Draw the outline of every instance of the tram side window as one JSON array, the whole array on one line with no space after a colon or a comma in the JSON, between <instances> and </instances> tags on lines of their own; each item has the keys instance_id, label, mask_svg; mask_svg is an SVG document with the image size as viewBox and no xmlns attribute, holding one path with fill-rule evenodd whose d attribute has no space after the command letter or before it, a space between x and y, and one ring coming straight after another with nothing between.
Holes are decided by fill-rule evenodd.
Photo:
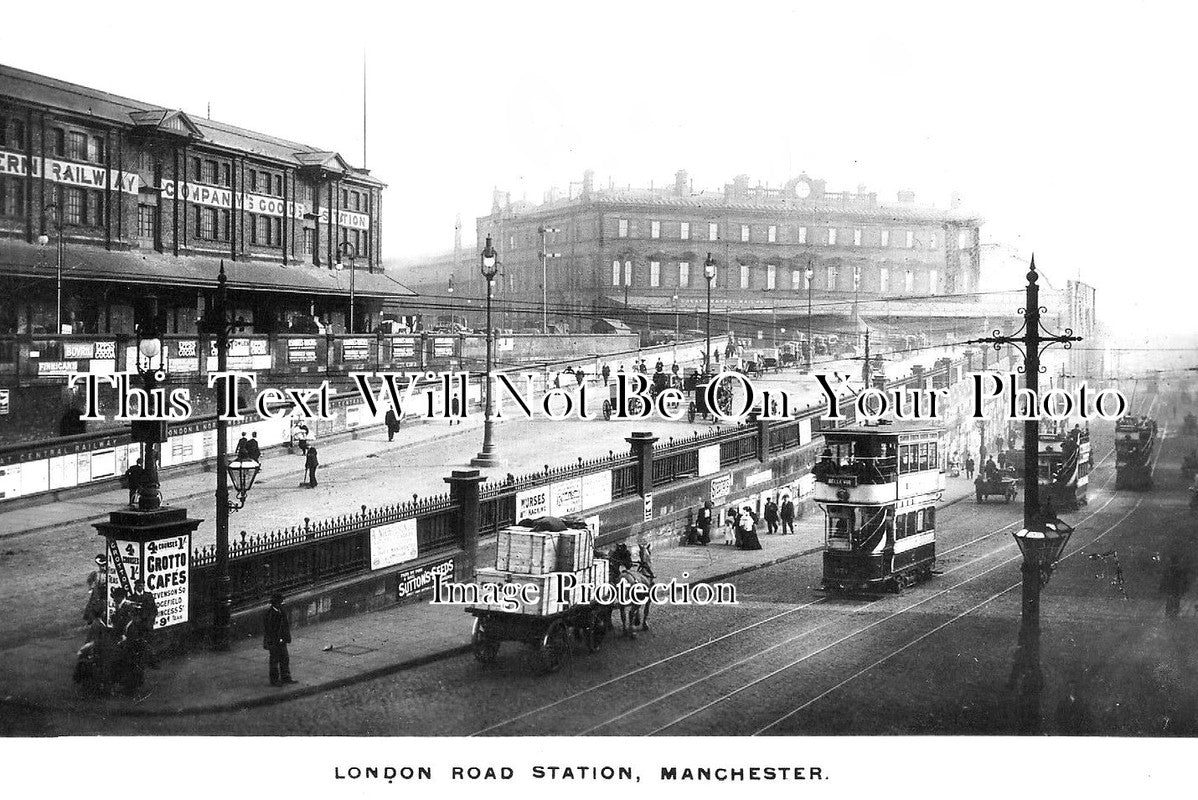
<instances>
[{"instance_id":1,"label":"tram side window","mask_svg":"<svg viewBox=\"0 0 1198 800\"><path fill-rule=\"evenodd\" d=\"M928 444L924 443L918 445L919 449L919 455L918 470L923 471L929 469L929 461Z\"/></svg>"},{"instance_id":2,"label":"tram side window","mask_svg":"<svg viewBox=\"0 0 1198 800\"><path fill-rule=\"evenodd\" d=\"M827 533L829 539L848 541L852 527L853 508L845 506L828 506Z\"/></svg>"},{"instance_id":3,"label":"tram side window","mask_svg":"<svg viewBox=\"0 0 1198 800\"><path fill-rule=\"evenodd\" d=\"M929 445L929 469L938 469L938 447L936 442L931 442Z\"/></svg>"},{"instance_id":4,"label":"tram side window","mask_svg":"<svg viewBox=\"0 0 1198 800\"><path fill-rule=\"evenodd\" d=\"M900 473L907 473L912 471L912 445L900 445L899 452L899 469Z\"/></svg>"},{"instance_id":5,"label":"tram side window","mask_svg":"<svg viewBox=\"0 0 1198 800\"><path fill-rule=\"evenodd\" d=\"M920 529L922 531L930 531L935 529L935 507L929 507L923 511L923 523Z\"/></svg>"}]
</instances>

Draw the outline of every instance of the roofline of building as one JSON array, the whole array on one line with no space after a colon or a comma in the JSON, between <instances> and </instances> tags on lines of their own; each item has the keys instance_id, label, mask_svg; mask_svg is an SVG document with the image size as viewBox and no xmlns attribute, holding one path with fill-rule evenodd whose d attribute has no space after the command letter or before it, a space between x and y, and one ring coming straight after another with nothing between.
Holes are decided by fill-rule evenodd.
<instances>
[{"instance_id":1,"label":"roofline of building","mask_svg":"<svg viewBox=\"0 0 1198 800\"><path fill-rule=\"evenodd\" d=\"M128 108L129 112L160 111L167 112L181 110L145 102L0 63L0 76L11 74L27 82L41 85L51 89L70 92ZM295 149L295 153L310 152L338 152L324 149L215 120L187 114L189 118L201 125L275 146ZM4 92L1 96L66 117L84 120L101 120L132 130L135 126L130 118L123 119L108 115L94 114L90 115L50 105L42 101ZM216 151L249 156L279 165L298 169L304 166L295 160L281 159L275 156L253 152L201 139L195 144ZM349 171L345 176L379 188L386 188L387 184L372 176L362 173L363 167L356 167L346 161Z\"/></svg>"}]
</instances>

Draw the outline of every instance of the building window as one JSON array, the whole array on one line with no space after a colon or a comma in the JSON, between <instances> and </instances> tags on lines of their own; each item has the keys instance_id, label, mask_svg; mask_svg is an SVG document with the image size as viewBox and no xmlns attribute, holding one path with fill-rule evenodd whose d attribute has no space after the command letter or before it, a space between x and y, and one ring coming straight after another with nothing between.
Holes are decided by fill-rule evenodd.
<instances>
[{"instance_id":1,"label":"building window","mask_svg":"<svg viewBox=\"0 0 1198 800\"><path fill-rule=\"evenodd\" d=\"M906 248L914 248L914 235L912 231L906 231Z\"/></svg>"},{"instance_id":2,"label":"building window","mask_svg":"<svg viewBox=\"0 0 1198 800\"><path fill-rule=\"evenodd\" d=\"M656 239L660 238L660 221L651 221L650 226L650 235L652 239Z\"/></svg>"},{"instance_id":3,"label":"building window","mask_svg":"<svg viewBox=\"0 0 1198 800\"><path fill-rule=\"evenodd\" d=\"M656 287L660 286L660 262L656 261L650 261L650 287Z\"/></svg>"},{"instance_id":4,"label":"building window","mask_svg":"<svg viewBox=\"0 0 1198 800\"><path fill-rule=\"evenodd\" d=\"M226 187L231 187L231 165L227 163L223 163L221 166L221 184Z\"/></svg>"},{"instance_id":5,"label":"building window","mask_svg":"<svg viewBox=\"0 0 1198 800\"><path fill-rule=\"evenodd\" d=\"M217 210L213 208L197 208L197 227L196 234L198 238L209 240L215 240L217 237Z\"/></svg>"},{"instance_id":6,"label":"building window","mask_svg":"<svg viewBox=\"0 0 1198 800\"><path fill-rule=\"evenodd\" d=\"M836 267L832 266L828 266L826 272L826 287L833 290L837 288L838 276Z\"/></svg>"},{"instance_id":7,"label":"building window","mask_svg":"<svg viewBox=\"0 0 1198 800\"><path fill-rule=\"evenodd\" d=\"M155 237L157 210L154 206L148 205L138 205L138 235L143 238L152 239Z\"/></svg>"},{"instance_id":8,"label":"building window","mask_svg":"<svg viewBox=\"0 0 1198 800\"><path fill-rule=\"evenodd\" d=\"M94 136L92 139L92 156L95 162L100 163L105 163L105 138L98 136Z\"/></svg>"},{"instance_id":9,"label":"building window","mask_svg":"<svg viewBox=\"0 0 1198 800\"><path fill-rule=\"evenodd\" d=\"M930 238L929 247L932 249L936 249L937 244L936 233L931 233Z\"/></svg>"},{"instance_id":10,"label":"building window","mask_svg":"<svg viewBox=\"0 0 1198 800\"><path fill-rule=\"evenodd\" d=\"M719 237L718 232L718 223L709 223L708 228L708 241L717 241Z\"/></svg>"},{"instance_id":11,"label":"building window","mask_svg":"<svg viewBox=\"0 0 1198 800\"><path fill-rule=\"evenodd\" d=\"M690 240L690 222L682 222L680 228L680 240Z\"/></svg>"},{"instance_id":12,"label":"building window","mask_svg":"<svg viewBox=\"0 0 1198 800\"><path fill-rule=\"evenodd\" d=\"M880 242L882 247L889 247L889 237L890 231L885 229L881 231L881 237Z\"/></svg>"},{"instance_id":13,"label":"building window","mask_svg":"<svg viewBox=\"0 0 1198 800\"><path fill-rule=\"evenodd\" d=\"M766 290L774 290L776 285L776 276L777 266L774 264L767 264L766 281Z\"/></svg>"},{"instance_id":14,"label":"building window","mask_svg":"<svg viewBox=\"0 0 1198 800\"><path fill-rule=\"evenodd\" d=\"M854 229L853 235L854 239L854 246L861 246L862 242L862 231L859 229Z\"/></svg>"},{"instance_id":15,"label":"building window","mask_svg":"<svg viewBox=\"0 0 1198 800\"><path fill-rule=\"evenodd\" d=\"M936 295L939 291L938 270L932 268L929 272L929 294Z\"/></svg>"},{"instance_id":16,"label":"building window","mask_svg":"<svg viewBox=\"0 0 1198 800\"><path fill-rule=\"evenodd\" d=\"M802 226L799 227L798 242L801 244L807 244L807 227Z\"/></svg>"},{"instance_id":17,"label":"building window","mask_svg":"<svg viewBox=\"0 0 1198 800\"><path fill-rule=\"evenodd\" d=\"M76 161L87 160L88 146L88 140L86 134L75 132L71 132L67 141L68 147L66 157Z\"/></svg>"},{"instance_id":18,"label":"building window","mask_svg":"<svg viewBox=\"0 0 1198 800\"><path fill-rule=\"evenodd\" d=\"M217 236L220 241L229 241L231 237L230 222L230 211L226 209L220 209L218 213L218 223Z\"/></svg>"},{"instance_id":19,"label":"building window","mask_svg":"<svg viewBox=\"0 0 1198 800\"><path fill-rule=\"evenodd\" d=\"M777 240L777 225L769 225L767 231L767 241L770 243L775 243Z\"/></svg>"},{"instance_id":20,"label":"building window","mask_svg":"<svg viewBox=\"0 0 1198 800\"><path fill-rule=\"evenodd\" d=\"M749 265L745 264L740 264L740 288L745 289L749 288L749 282L750 274Z\"/></svg>"},{"instance_id":21,"label":"building window","mask_svg":"<svg viewBox=\"0 0 1198 800\"><path fill-rule=\"evenodd\" d=\"M905 284L904 288L906 293L913 293L914 277L912 269L907 269L905 273Z\"/></svg>"},{"instance_id":22,"label":"building window","mask_svg":"<svg viewBox=\"0 0 1198 800\"><path fill-rule=\"evenodd\" d=\"M89 213L88 224L97 227L102 227L104 224L104 193L99 190L95 190L88 193L88 200L86 212Z\"/></svg>"},{"instance_id":23,"label":"building window","mask_svg":"<svg viewBox=\"0 0 1198 800\"><path fill-rule=\"evenodd\" d=\"M628 219L618 219L618 238L628 238Z\"/></svg>"},{"instance_id":24,"label":"building window","mask_svg":"<svg viewBox=\"0 0 1198 800\"><path fill-rule=\"evenodd\" d=\"M193 181L196 182L202 181L202 159L198 158L192 158L192 168L191 172Z\"/></svg>"},{"instance_id":25,"label":"building window","mask_svg":"<svg viewBox=\"0 0 1198 800\"><path fill-rule=\"evenodd\" d=\"M791 287L792 291L797 291L805 287L803 285L803 280L804 270L796 268L792 270L791 277Z\"/></svg>"},{"instance_id":26,"label":"building window","mask_svg":"<svg viewBox=\"0 0 1198 800\"><path fill-rule=\"evenodd\" d=\"M19 120L14 118L6 121L3 117L0 117L0 147L6 144L17 151L25 148L24 124Z\"/></svg>"},{"instance_id":27,"label":"building window","mask_svg":"<svg viewBox=\"0 0 1198 800\"><path fill-rule=\"evenodd\" d=\"M78 225L83 223L86 203L83 189L69 187L65 189L65 204L63 207L63 219L65 223Z\"/></svg>"},{"instance_id":28,"label":"building window","mask_svg":"<svg viewBox=\"0 0 1198 800\"><path fill-rule=\"evenodd\" d=\"M746 224L742 224L740 227L740 242L750 242L750 226Z\"/></svg>"},{"instance_id":29,"label":"building window","mask_svg":"<svg viewBox=\"0 0 1198 800\"><path fill-rule=\"evenodd\" d=\"M879 291L884 293L889 291L889 269L886 267L881 267L879 271Z\"/></svg>"},{"instance_id":30,"label":"building window","mask_svg":"<svg viewBox=\"0 0 1198 800\"><path fill-rule=\"evenodd\" d=\"M219 175L217 162L213 160L207 160L204 164L205 168L206 182L212 185L216 185L218 182Z\"/></svg>"},{"instance_id":31,"label":"building window","mask_svg":"<svg viewBox=\"0 0 1198 800\"><path fill-rule=\"evenodd\" d=\"M631 286L632 282L632 261L627 259L624 263L624 286Z\"/></svg>"},{"instance_id":32,"label":"building window","mask_svg":"<svg viewBox=\"0 0 1198 800\"><path fill-rule=\"evenodd\" d=\"M349 194L348 189L343 188L341 194L341 209L349 209Z\"/></svg>"},{"instance_id":33,"label":"building window","mask_svg":"<svg viewBox=\"0 0 1198 800\"><path fill-rule=\"evenodd\" d=\"M259 228L257 222L258 216L251 213L248 217L248 227L250 235L250 244L258 244L259 240Z\"/></svg>"},{"instance_id":34,"label":"building window","mask_svg":"<svg viewBox=\"0 0 1198 800\"><path fill-rule=\"evenodd\" d=\"M689 287L689 262L679 262L679 268L678 287L685 288Z\"/></svg>"},{"instance_id":35,"label":"building window","mask_svg":"<svg viewBox=\"0 0 1198 800\"><path fill-rule=\"evenodd\" d=\"M968 236L966 231L962 230L958 232L958 250L964 250L968 248Z\"/></svg>"},{"instance_id":36,"label":"building window","mask_svg":"<svg viewBox=\"0 0 1198 800\"><path fill-rule=\"evenodd\" d=\"M283 196L283 180L282 175L276 175L274 178L274 192L276 196Z\"/></svg>"},{"instance_id":37,"label":"building window","mask_svg":"<svg viewBox=\"0 0 1198 800\"><path fill-rule=\"evenodd\" d=\"M24 179L7 177L0 175L0 216L16 217L23 216L25 212L24 191Z\"/></svg>"},{"instance_id":38,"label":"building window","mask_svg":"<svg viewBox=\"0 0 1198 800\"><path fill-rule=\"evenodd\" d=\"M249 172L249 176L250 192L258 192L258 174L256 170L251 169Z\"/></svg>"},{"instance_id":39,"label":"building window","mask_svg":"<svg viewBox=\"0 0 1198 800\"><path fill-rule=\"evenodd\" d=\"M827 243L830 247L836 245L837 241L837 229L833 228L829 228L827 234Z\"/></svg>"},{"instance_id":40,"label":"building window","mask_svg":"<svg viewBox=\"0 0 1198 800\"><path fill-rule=\"evenodd\" d=\"M621 285L620 278L620 262L617 260L613 260L612 265L612 286L617 287Z\"/></svg>"},{"instance_id":41,"label":"building window","mask_svg":"<svg viewBox=\"0 0 1198 800\"><path fill-rule=\"evenodd\" d=\"M306 227L303 231L303 251L305 255L311 255L314 247L314 230Z\"/></svg>"}]
</instances>

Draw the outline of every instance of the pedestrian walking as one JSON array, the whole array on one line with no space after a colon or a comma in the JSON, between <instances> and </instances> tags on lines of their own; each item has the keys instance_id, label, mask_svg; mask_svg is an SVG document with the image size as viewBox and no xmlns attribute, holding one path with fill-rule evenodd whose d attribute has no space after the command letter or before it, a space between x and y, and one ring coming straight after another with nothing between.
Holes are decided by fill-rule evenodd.
<instances>
[{"instance_id":1,"label":"pedestrian walking","mask_svg":"<svg viewBox=\"0 0 1198 800\"><path fill-rule=\"evenodd\" d=\"M711 530L714 519L714 510L712 500L706 500L702 508L698 513L697 524L699 531L699 543L703 545L709 544L711 540Z\"/></svg>"},{"instance_id":2,"label":"pedestrian walking","mask_svg":"<svg viewBox=\"0 0 1198 800\"><path fill-rule=\"evenodd\" d=\"M301 421L295 426L293 434L293 441L299 447L301 455L306 454L309 445L310 435L310 430L306 424Z\"/></svg>"},{"instance_id":3,"label":"pedestrian walking","mask_svg":"<svg viewBox=\"0 0 1198 800\"><path fill-rule=\"evenodd\" d=\"M106 575L106 557L102 554L96 554L94 561L97 571L90 573L88 580L89 593L83 612L83 620L90 625L95 619L103 620L107 612L108 595Z\"/></svg>"},{"instance_id":4,"label":"pedestrian walking","mask_svg":"<svg viewBox=\"0 0 1198 800\"><path fill-rule=\"evenodd\" d=\"M973 480L976 464L976 463L972 455L966 455L965 463L966 475L968 479Z\"/></svg>"},{"instance_id":5,"label":"pedestrian walking","mask_svg":"<svg viewBox=\"0 0 1198 800\"><path fill-rule=\"evenodd\" d=\"M139 457L134 465L129 466L124 476L124 480L128 493L128 499L130 508L135 508L140 491L144 485L146 473L142 459Z\"/></svg>"},{"instance_id":6,"label":"pedestrian walking","mask_svg":"<svg viewBox=\"0 0 1198 800\"><path fill-rule=\"evenodd\" d=\"M297 682L291 677L288 646L291 641L289 618L282 606L284 596L277 592L270 597L270 605L263 615L262 621L263 633L263 648L269 652L268 664L269 678L271 686L280 686Z\"/></svg>"},{"instance_id":7,"label":"pedestrian walking","mask_svg":"<svg viewBox=\"0 0 1198 800\"><path fill-rule=\"evenodd\" d=\"M764 508L764 516L767 526L767 534L772 535L776 535L778 531L779 515L779 509L778 505L773 498L768 498Z\"/></svg>"},{"instance_id":8,"label":"pedestrian walking","mask_svg":"<svg viewBox=\"0 0 1198 800\"><path fill-rule=\"evenodd\" d=\"M393 441L395 434L399 429L400 425L399 420L393 408L389 408L385 416L385 425L387 429L388 437L388 442Z\"/></svg>"},{"instance_id":9,"label":"pedestrian walking","mask_svg":"<svg viewBox=\"0 0 1198 800\"><path fill-rule=\"evenodd\" d=\"M451 399L451 414L449 422L450 426L455 424L460 424L460 420L459 416L461 407L459 398L455 395Z\"/></svg>"},{"instance_id":10,"label":"pedestrian walking","mask_svg":"<svg viewBox=\"0 0 1198 800\"><path fill-rule=\"evenodd\" d=\"M762 549L756 530L757 522L756 514L750 507L745 506L738 522L739 541L737 546L744 550L758 550Z\"/></svg>"},{"instance_id":11,"label":"pedestrian walking","mask_svg":"<svg viewBox=\"0 0 1198 800\"><path fill-rule=\"evenodd\" d=\"M602 367L601 373L605 387L608 385L611 372L609 364L605 363Z\"/></svg>"},{"instance_id":12,"label":"pedestrian walking","mask_svg":"<svg viewBox=\"0 0 1198 800\"><path fill-rule=\"evenodd\" d=\"M305 486L309 488L315 488L317 484L316 472L319 465L318 452L316 446L311 446L307 449L304 466L306 482L301 483L300 486Z\"/></svg>"},{"instance_id":13,"label":"pedestrian walking","mask_svg":"<svg viewBox=\"0 0 1198 800\"><path fill-rule=\"evenodd\" d=\"M142 620L140 607L129 598L123 588L117 587L112 593L116 608L113 614L111 627L112 635L115 640L110 683L117 684L127 692L132 692L139 688L144 681Z\"/></svg>"},{"instance_id":14,"label":"pedestrian walking","mask_svg":"<svg viewBox=\"0 0 1198 800\"><path fill-rule=\"evenodd\" d=\"M728 546L734 546L737 542L737 538L736 528L738 513L736 507L730 507L725 511L724 530L724 544Z\"/></svg>"},{"instance_id":15,"label":"pedestrian walking","mask_svg":"<svg viewBox=\"0 0 1198 800\"><path fill-rule=\"evenodd\" d=\"M249 452L249 442L246 437L246 433L242 431L241 436L236 445L235 452L235 457L237 461L244 461L250 459Z\"/></svg>"},{"instance_id":16,"label":"pedestrian walking","mask_svg":"<svg viewBox=\"0 0 1198 800\"><path fill-rule=\"evenodd\" d=\"M159 668L158 658L154 648L153 635L157 619L158 611L156 600L152 592L147 591L143 580L140 579L134 582L133 593L129 598L139 607L140 617L140 625L138 631L140 637L136 644L145 663L154 670Z\"/></svg>"},{"instance_id":17,"label":"pedestrian walking","mask_svg":"<svg viewBox=\"0 0 1198 800\"><path fill-rule=\"evenodd\" d=\"M584 383L586 374L583 369L579 368L575 373L575 377L578 385L580 386Z\"/></svg>"},{"instance_id":18,"label":"pedestrian walking","mask_svg":"<svg viewBox=\"0 0 1198 800\"><path fill-rule=\"evenodd\" d=\"M246 448L246 457L251 460L259 463L261 456L261 452L260 445L257 438L257 431L251 432L251 438L247 441Z\"/></svg>"},{"instance_id":19,"label":"pedestrian walking","mask_svg":"<svg viewBox=\"0 0 1198 800\"><path fill-rule=\"evenodd\" d=\"M779 513L781 524L781 531L783 535L795 533L794 523L795 515L795 508L793 503L788 495L783 495Z\"/></svg>"}]
</instances>

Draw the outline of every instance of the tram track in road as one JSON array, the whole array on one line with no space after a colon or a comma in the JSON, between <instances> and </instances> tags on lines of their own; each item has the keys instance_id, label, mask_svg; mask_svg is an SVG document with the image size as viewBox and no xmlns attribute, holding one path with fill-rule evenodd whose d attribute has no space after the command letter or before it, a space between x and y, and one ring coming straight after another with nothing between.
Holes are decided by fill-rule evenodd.
<instances>
[{"instance_id":1,"label":"tram track in road","mask_svg":"<svg viewBox=\"0 0 1198 800\"><path fill-rule=\"evenodd\" d=\"M534 723L534 718L544 714L560 719L569 704L587 699L593 694L620 684L630 678L643 675L652 670L682 666L684 671L694 666L681 660L711 647L731 645L742 634L760 633L768 623L789 621L796 613L818 606L827 607L828 597L823 597L767 617L600 682L553 701L477 730L471 736L491 734L514 728L520 723ZM850 616L875 608L877 604L894 598L884 597L869 600L815 626L804 630L779 643L768 637L769 646L741 657L715 671L706 670L695 680L683 676L669 685L685 684L650 701L576 733L591 733L618 719L623 718L654 703L759 657L806 638ZM979 536L940 551L937 555L938 559L969 548L1011 529L1022 521L1017 519ZM942 572L940 576L949 575L1008 549L1012 543L1007 544ZM965 582L942 590L899 612L900 614L956 589ZM1113 449L1094 466L1102 466L1113 454ZM1103 490L1113 479L1113 471L1098 491ZM1095 514L1114 501L1112 496Z\"/></svg>"},{"instance_id":2,"label":"tram track in road","mask_svg":"<svg viewBox=\"0 0 1198 800\"><path fill-rule=\"evenodd\" d=\"M901 617L933 600L949 596L953 591L989 574L1015 559L1006 559L1002 563L983 570L949 587L937 591L920 600L870 623L811 652L804 653L790 662L766 674L735 688L721 696L649 732L648 736L658 734L748 689L785 672L795 666L836 647L856 640L861 634L874 629L884 623ZM1010 542L943 573L948 575L992 556L1009 550L1014 544ZM985 540L998 533L1020 524L1022 520L1016 520L1003 527L954 548L958 549ZM675 689L640 705L638 710L646 710L662 700L677 696L681 689ZM1077 523L1079 525L1103 512L1118 496L1113 494L1108 500ZM722 670L693 682L684 688L693 688L727 670ZM631 716L627 713L592 728L587 732L593 732L620 718ZM1113 471L1099 490L1105 489L1113 479ZM729 667L741 666L751 661L751 656ZM759 655L779 648L771 646L762 651ZM1109 453L1099 464L1109 458ZM864 609L856 609L853 614Z\"/></svg>"}]
</instances>

